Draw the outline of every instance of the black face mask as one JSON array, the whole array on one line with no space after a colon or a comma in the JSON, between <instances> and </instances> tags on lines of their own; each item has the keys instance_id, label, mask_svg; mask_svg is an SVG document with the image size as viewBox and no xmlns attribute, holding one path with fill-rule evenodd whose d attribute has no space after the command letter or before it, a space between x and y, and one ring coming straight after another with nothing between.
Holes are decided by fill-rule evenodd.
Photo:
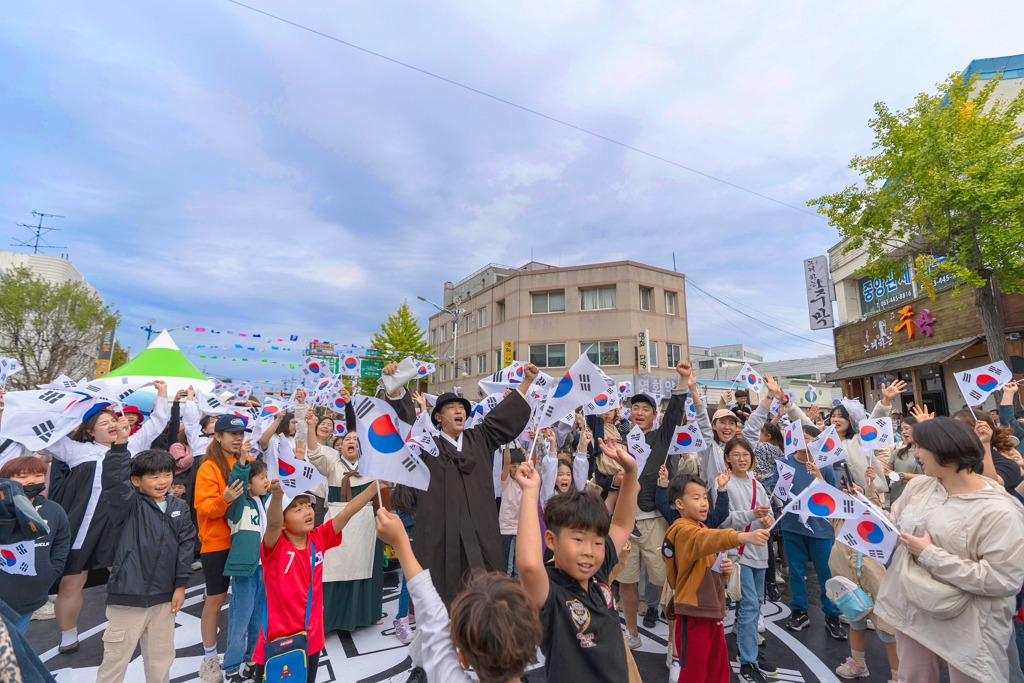
<instances>
[{"instance_id":1,"label":"black face mask","mask_svg":"<svg viewBox=\"0 0 1024 683\"><path fill-rule=\"evenodd\" d=\"M39 484L23 484L22 487L27 497L31 500L42 493L45 487L44 482Z\"/></svg>"}]
</instances>

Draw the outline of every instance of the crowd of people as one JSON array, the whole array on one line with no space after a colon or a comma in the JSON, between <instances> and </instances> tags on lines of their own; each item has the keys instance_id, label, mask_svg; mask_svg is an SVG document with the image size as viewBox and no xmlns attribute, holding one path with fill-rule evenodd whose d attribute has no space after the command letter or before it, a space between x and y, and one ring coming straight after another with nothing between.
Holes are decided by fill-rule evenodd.
<instances>
[{"instance_id":1,"label":"crowd of people","mask_svg":"<svg viewBox=\"0 0 1024 683\"><path fill-rule=\"evenodd\" d=\"M1024 682L1022 664L1024 561L1024 432L1014 408L1018 384L1005 383L993 413L967 408L939 418L922 405L900 413L905 383L884 384L870 415L857 401L803 411L768 374L760 396L739 390L708 408L689 361L677 363L678 382L667 398L639 391L604 413L577 409L575 419L538 430L529 392L539 368L522 364L522 378L479 420L469 399L450 393L430 397L400 386L382 399L403 424L427 423L437 453L420 455L431 476L425 491L360 475L361 429L354 398L342 389L346 433L337 437L334 415L297 390L290 406L260 424L237 413L205 414L191 389L170 396L159 380L151 413L107 407L86 416L74 432L38 452L7 459L0 468L0 542L34 545L34 571L0 575L0 680L49 680L22 637L34 615L57 618L61 654L79 650L78 619L89 578L105 571L107 622L97 682L121 682L138 645L148 682L167 682L174 657L174 621L199 571L206 586L200 626L205 657L197 673L204 683L314 680L327 633L382 624L386 543L402 568L394 637L410 646L410 681L510 683L542 659L547 681L641 681L632 653L661 618L670 626L665 661L670 681L725 683L732 675L725 625L730 611L741 681L763 683L778 673L763 633L762 606L789 591L787 630L822 628L830 638L850 643L849 657L834 666L842 679L868 678L867 630L874 630L889 660L888 681L935 683L944 667L951 682ZM886 563L835 540L844 520L786 513L775 489L781 471L793 472L788 493L795 497L819 481L870 501L899 529L899 546ZM845 452L844 462L819 468L807 447L787 450L782 433L799 428L807 444L833 426ZM282 452L311 464L324 481L309 491L285 493L276 464ZM894 446L878 449L860 438L859 423L879 416L892 418ZM829 580L841 576L868 598L855 615L830 599ZM672 448L677 427L692 422L700 429L704 450L680 453ZM822 615L810 615L808 577L814 575ZM225 652L217 651L224 605L228 612ZM646 460L628 448L633 438L646 444Z\"/></svg>"}]
</instances>

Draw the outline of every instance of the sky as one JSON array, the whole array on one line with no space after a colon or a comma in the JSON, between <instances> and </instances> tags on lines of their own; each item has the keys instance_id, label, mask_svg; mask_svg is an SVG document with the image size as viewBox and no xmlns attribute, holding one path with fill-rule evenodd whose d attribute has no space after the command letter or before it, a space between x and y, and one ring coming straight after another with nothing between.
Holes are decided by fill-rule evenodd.
<instances>
[{"instance_id":1,"label":"sky","mask_svg":"<svg viewBox=\"0 0 1024 683\"><path fill-rule=\"evenodd\" d=\"M825 253L838 234L804 202L857 181L847 162L871 149L869 122L876 100L901 109L973 59L1024 52L1017 3L975 2L968 22L955 2L760 3L435 2L431 3L251 1L251 6L797 207L763 199L223 0L80 3L60 1L7 5L0 34L0 245L26 238L32 210L63 215L48 238L123 315L118 338L136 354L146 345L141 325L202 327L361 344L404 299L424 322L433 311L417 295L440 301L445 280L458 281L489 262L518 266L531 259L562 266L627 259L671 269L672 257L691 281L803 339L765 329L688 288L690 344L749 343L772 360L830 353L831 332L809 332L801 259ZM196 333L173 333L181 346L210 342ZM232 374L230 365L209 363L210 373ZM252 377L282 376L253 367Z\"/></svg>"}]
</instances>

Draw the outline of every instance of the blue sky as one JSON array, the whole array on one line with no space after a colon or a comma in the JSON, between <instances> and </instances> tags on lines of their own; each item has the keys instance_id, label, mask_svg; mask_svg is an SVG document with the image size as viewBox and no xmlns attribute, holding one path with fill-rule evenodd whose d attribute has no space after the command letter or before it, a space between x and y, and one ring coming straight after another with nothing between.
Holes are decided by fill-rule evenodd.
<instances>
[{"instance_id":1,"label":"blue sky","mask_svg":"<svg viewBox=\"0 0 1024 683\"><path fill-rule=\"evenodd\" d=\"M28 235L14 223L31 221L32 209L65 215L51 241L66 246L73 262L124 316L119 338L136 352L145 344L138 327L152 316L159 326L200 325L361 342L406 298L424 320L431 310L415 296L439 299L444 280L457 281L490 261L519 266L530 258L565 265L627 258L668 268L675 250L679 268L696 282L738 300L767 320L828 343L831 334L808 332L800 262L837 242L826 221L738 191L218 0L169 3L73 2L9 4L0 27L0 234L5 242ZM744 4L687 7L675 2L376 3L251 1L257 7L796 205L854 181L847 161L870 150L869 116L877 99L899 108L975 58L1024 52L1019 23L1016 3L976 2L966 23L961 2ZM827 349L750 326L732 312L712 310L690 289L690 343L702 345L743 341L764 349L770 359L815 355Z\"/></svg>"}]
</instances>

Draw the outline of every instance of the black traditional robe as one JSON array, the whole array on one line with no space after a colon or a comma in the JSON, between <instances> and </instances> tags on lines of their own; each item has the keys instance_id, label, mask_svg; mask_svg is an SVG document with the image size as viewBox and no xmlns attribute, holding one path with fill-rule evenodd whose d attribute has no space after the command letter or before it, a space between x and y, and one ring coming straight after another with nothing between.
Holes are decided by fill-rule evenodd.
<instances>
[{"instance_id":1,"label":"black traditional robe","mask_svg":"<svg viewBox=\"0 0 1024 683\"><path fill-rule=\"evenodd\" d=\"M505 568L492 474L494 451L520 435L528 424L531 413L529 404L518 390L514 390L477 425L463 432L461 453L451 442L440 436L433 438L440 452L439 456L422 455L431 475L429 490L418 492L416 525L414 532L415 554L421 565L429 570L434 586L447 605L454 599L473 570L497 571ZM397 402L389 400L400 420L412 425L416 413L407 391Z\"/></svg>"}]
</instances>

